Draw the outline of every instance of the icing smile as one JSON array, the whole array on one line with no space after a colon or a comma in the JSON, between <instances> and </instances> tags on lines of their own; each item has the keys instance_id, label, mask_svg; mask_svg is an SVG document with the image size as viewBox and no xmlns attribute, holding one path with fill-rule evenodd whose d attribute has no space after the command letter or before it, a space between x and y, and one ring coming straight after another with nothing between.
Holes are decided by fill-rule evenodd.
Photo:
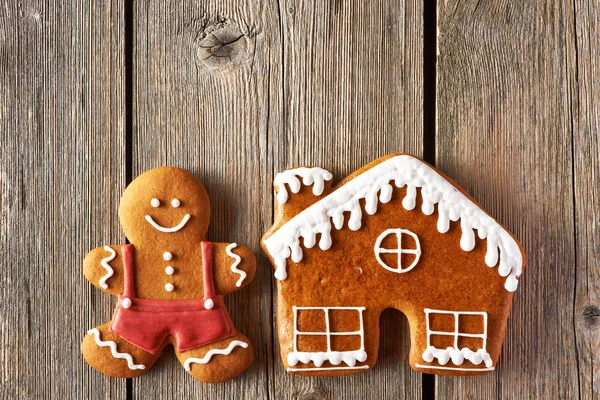
<instances>
[{"instance_id":1,"label":"icing smile","mask_svg":"<svg viewBox=\"0 0 600 400\"><path fill-rule=\"evenodd\" d=\"M172 232L176 232L183 228L190 218L190 214L186 214L178 225L175 226L170 228L164 227L155 222L151 216L147 215L145 217L146 220L156 229L162 232L170 233Z\"/></svg>"}]
</instances>

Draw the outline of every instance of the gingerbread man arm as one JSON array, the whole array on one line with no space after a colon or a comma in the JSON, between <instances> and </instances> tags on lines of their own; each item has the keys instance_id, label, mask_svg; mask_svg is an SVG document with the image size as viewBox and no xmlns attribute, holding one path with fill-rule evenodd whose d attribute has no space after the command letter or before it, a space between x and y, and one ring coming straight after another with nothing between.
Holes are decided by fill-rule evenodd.
<instances>
[{"instance_id":1,"label":"gingerbread man arm","mask_svg":"<svg viewBox=\"0 0 600 400\"><path fill-rule=\"evenodd\" d=\"M111 245L98 247L90 251L84 258L83 267L84 277L94 285L109 294L117 296L121 294L123 290L123 269L121 245Z\"/></svg>"},{"instance_id":2,"label":"gingerbread man arm","mask_svg":"<svg viewBox=\"0 0 600 400\"><path fill-rule=\"evenodd\" d=\"M244 246L233 243L213 243L213 273L215 284L216 293L223 295L236 291L250 283L254 277L256 270L256 260L254 255L250 249Z\"/></svg>"}]
</instances>

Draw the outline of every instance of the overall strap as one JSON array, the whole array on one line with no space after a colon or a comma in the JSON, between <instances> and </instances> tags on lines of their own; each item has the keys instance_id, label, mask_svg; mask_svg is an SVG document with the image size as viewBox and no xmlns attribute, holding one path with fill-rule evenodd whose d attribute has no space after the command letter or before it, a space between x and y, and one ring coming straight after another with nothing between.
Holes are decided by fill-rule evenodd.
<instances>
[{"instance_id":1,"label":"overall strap","mask_svg":"<svg viewBox=\"0 0 600 400\"><path fill-rule=\"evenodd\" d=\"M123 296L130 299L135 297L134 290L133 264L133 254L134 248L132 244L123 244L122 247L123 259L124 281L124 289Z\"/></svg>"},{"instance_id":2,"label":"overall strap","mask_svg":"<svg viewBox=\"0 0 600 400\"><path fill-rule=\"evenodd\" d=\"M204 300L213 299L215 298L215 294L213 276L213 267L212 246L212 242L204 242L204 240L201 244L202 248L202 257L203 273L204 295Z\"/></svg>"}]
</instances>

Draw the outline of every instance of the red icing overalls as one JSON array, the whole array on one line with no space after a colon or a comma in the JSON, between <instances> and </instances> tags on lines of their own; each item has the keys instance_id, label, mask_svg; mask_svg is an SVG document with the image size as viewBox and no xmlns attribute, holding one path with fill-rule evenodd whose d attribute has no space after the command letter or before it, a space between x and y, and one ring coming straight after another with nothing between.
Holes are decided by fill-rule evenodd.
<instances>
[{"instance_id":1,"label":"red icing overalls","mask_svg":"<svg viewBox=\"0 0 600 400\"><path fill-rule=\"evenodd\" d=\"M231 322L225 310L222 297L215 294L212 273L212 242L202 242L204 298L193 300L164 300L142 299L136 298L134 293L133 252L133 245L123 245L124 292L119 298L113 320L109 330L134 345L154 355L161 347L169 335L173 335L176 339L177 351L181 352L196 348L229 337L234 336L235 332Z\"/></svg>"}]
</instances>

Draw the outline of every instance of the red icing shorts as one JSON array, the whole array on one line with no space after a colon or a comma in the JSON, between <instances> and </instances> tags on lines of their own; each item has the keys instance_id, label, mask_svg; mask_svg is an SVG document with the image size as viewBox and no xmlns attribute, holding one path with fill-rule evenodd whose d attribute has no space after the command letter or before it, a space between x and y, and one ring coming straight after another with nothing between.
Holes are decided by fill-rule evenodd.
<instances>
[{"instance_id":1,"label":"red icing shorts","mask_svg":"<svg viewBox=\"0 0 600 400\"><path fill-rule=\"evenodd\" d=\"M123 297L121 296L109 330L132 344L154 354L159 350L169 335L176 337L177 351L181 352L205 345L234 335L234 331L222 304L221 295L215 298L214 307L208 311L204 306L204 299L190 300L166 300L134 299L129 308L122 308Z\"/></svg>"},{"instance_id":2,"label":"red icing shorts","mask_svg":"<svg viewBox=\"0 0 600 400\"><path fill-rule=\"evenodd\" d=\"M235 331L224 307L222 296L215 294L212 272L212 242L202 242L204 298L191 300L164 300L140 299L135 297L133 279L133 245L123 245L124 293L119 297L119 301L109 330L134 345L154 355L160 349L170 335L175 336L177 352L181 352L196 348L235 335Z\"/></svg>"}]
</instances>

